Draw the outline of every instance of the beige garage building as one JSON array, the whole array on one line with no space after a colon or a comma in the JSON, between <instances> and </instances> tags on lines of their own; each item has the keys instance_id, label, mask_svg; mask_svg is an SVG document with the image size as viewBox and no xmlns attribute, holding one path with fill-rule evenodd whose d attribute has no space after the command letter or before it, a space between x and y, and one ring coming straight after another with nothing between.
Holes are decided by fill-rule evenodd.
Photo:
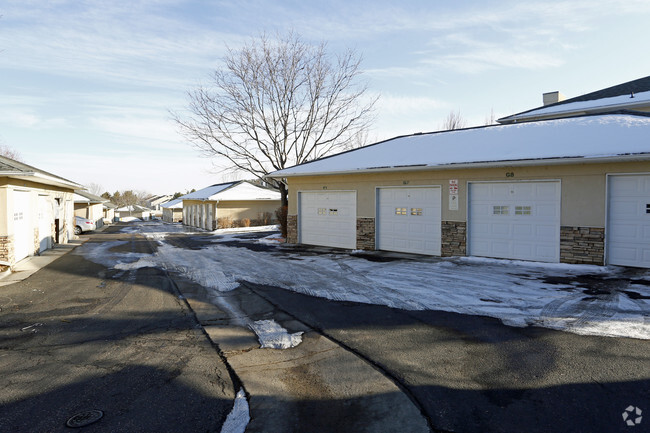
<instances>
[{"instance_id":1,"label":"beige garage building","mask_svg":"<svg viewBox=\"0 0 650 433\"><path fill-rule=\"evenodd\" d=\"M6 267L10 267L26 257L41 253L57 244L64 244L74 237L74 190L82 188L79 184L17 161L0 156L0 270Z\"/></svg>"},{"instance_id":2,"label":"beige garage building","mask_svg":"<svg viewBox=\"0 0 650 433\"><path fill-rule=\"evenodd\" d=\"M246 218L253 225L260 225L275 222L275 212L281 205L280 193L276 190L265 187L246 181L231 182L213 185L180 197L182 200L183 224L207 230L213 230L224 227L224 223L228 220L228 226L233 223L237 224Z\"/></svg>"},{"instance_id":3,"label":"beige garage building","mask_svg":"<svg viewBox=\"0 0 650 433\"><path fill-rule=\"evenodd\" d=\"M285 180L289 189L289 242L355 249L384 250L443 256L475 256L553 262L603 264L650 267L650 117L637 113L596 115L403 136L272 173L272 177Z\"/></svg>"}]
</instances>

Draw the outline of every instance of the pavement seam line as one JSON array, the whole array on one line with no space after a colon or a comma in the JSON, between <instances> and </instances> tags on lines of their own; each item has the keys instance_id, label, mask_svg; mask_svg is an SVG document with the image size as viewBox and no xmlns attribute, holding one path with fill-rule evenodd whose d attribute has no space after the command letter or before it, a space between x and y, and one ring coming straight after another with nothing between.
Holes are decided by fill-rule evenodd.
<instances>
[{"instance_id":1,"label":"pavement seam line","mask_svg":"<svg viewBox=\"0 0 650 433\"><path fill-rule=\"evenodd\" d=\"M413 393L394 375L380 364L374 361L331 335L321 328L305 322L305 321L292 313L284 309L272 300L253 288L254 284L244 280L240 280L240 284L247 288L257 295L264 299L276 308L289 316L295 320L310 328L340 347L358 357L364 361L396 385L409 399L417 408L421 415L425 419L430 431L437 433L451 433L447 431L438 429L433 426L432 421L425 411L424 407Z\"/></svg>"},{"instance_id":2,"label":"pavement seam line","mask_svg":"<svg viewBox=\"0 0 650 433\"><path fill-rule=\"evenodd\" d=\"M242 381L228 361L225 355L216 342L212 340L207 332L199 320L195 312L192 308L187 298L183 295L175 281L164 266L160 266L165 276L169 281L180 305L184 306L191 315L210 345L214 348L216 352L224 364L231 378L234 388L233 390L235 397L239 389L243 389L247 400L249 400L249 394ZM152 252L155 251L153 243L147 236L142 236L148 243L151 248Z\"/></svg>"}]
</instances>

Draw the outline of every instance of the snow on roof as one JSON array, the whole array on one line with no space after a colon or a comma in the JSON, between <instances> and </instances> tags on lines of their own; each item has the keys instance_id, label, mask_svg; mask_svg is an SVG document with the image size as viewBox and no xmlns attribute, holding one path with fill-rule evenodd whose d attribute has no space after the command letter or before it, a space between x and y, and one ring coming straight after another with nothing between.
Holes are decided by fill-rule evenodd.
<instances>
[{"instance_id":1,"label":"snow on roof","mask_svg":"<svg viewBox=\"0 0 650 433\"><path fill-rule=\"evenodd\" d=\"M280 200L280 193L274 190L258 186L245 181L237 181L228 183L213 185L192 193L182 196L181 199L186 200L210 200L214 201L218 200L223 201L248 200Z\"/></svg>"},{"instance_id":2,"label":"snow on roof","mask_svg":"<svg viewBox=\"0 0 650 433\"><path fill-rule=\"evenodd\" d=\"M182 209L183 207L182 200L182 196L178 198L162 204L161 205L162 208L173 209Z\"/></svg>"},{"instance_id":3,"label":"snow on roof","mask_svg":"<svg viewBox=\"0 0 650 433\"><path fill-rule=\"evenodd\" d=\"M130 205L122 207L116 209L116 211L121 212L151 212L151 210L145 207L138 205Z\"/></svg>"},{"instance_id":4,"label":"snow on roof","mask_svg":"<svg viewBox=\"0 0 650 433\"><path fill-rule=\"evenodd\" d=\"M74 203L103 203L109 201L102 197L95 195L86 191L76 190L73 196Z\"/></svg>"},{"instance_id":5,"label":"snow on roof","mask_svg":"<svg viewBox=\"0 0 650 433\"><path fill-rule=\"evenodd\" d=\"M398 137L361 148L324 158L271 173L269 177L283 177L320 174L341 173L375 170L401 171L411 169L434 168L448 168L460 165L497 165L506 162L540 160L553 160L557 163L566 158L594 159L627 155L644 155L650 159L650 118L630 115L601 115L463 129Z\"/></svg>"},{"instance_id":6,"label":"snow on roof","mask_svg":"<svg viewBox=\"0 0 650 433\"><path fill-rule=\"evenodd\" d=\"M509 116L498 121L511 121L550 115L557 115L584 112L589 112L594 110L607 111L613 111L623 109L633 109L637 106L646 106L650 105L650 91L633 94L633 97L629 94L599 99L556 104L531 110L526 112Z\"/></svg>"}]
</instances>

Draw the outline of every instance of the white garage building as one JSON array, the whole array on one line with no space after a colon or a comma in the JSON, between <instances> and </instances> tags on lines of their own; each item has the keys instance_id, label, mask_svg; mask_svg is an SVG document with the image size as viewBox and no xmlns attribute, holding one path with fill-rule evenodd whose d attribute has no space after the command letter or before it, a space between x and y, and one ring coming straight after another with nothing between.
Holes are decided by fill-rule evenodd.
<instances>
[{"instance_id":1,"label":"white garage building","mask_svg":"<svg viewBox=\"0 0 650 433\"><path fill-rule=\"evenodd\" d=\"M403 136L272 173L271 177L283 179L289 187L289 242L355 249L373 249L443 256L464 255L552 262L603 264L650 267L650 117L641 113L596 115Z\"/></svg>"},{"instance_id":2,"label":"white garage building","mask_svg":"<svg viewBox=\"0 0 650 433\"><path fill-rule=\"evenodd\" d=\"M0 267L10 267L26 257L40 253L59 243L66 243L73 237L74 223L74 190L83 188L79 184L19 162L0 156Z\"/></svg>"}]
</instances>

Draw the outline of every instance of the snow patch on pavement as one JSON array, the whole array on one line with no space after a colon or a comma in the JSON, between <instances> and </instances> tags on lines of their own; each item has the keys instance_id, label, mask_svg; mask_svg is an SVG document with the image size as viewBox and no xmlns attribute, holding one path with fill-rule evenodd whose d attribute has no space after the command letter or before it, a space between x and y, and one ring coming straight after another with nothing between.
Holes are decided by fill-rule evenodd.
<instances>
[{"instance_id":1,"label":"snow patch on pavement","mask_svg":"<svg viewBox=\"0 0 650 433\"><path fill-rule=\"evenodd\" d=\"M119 262L113 266L114 269L125 270L132 270L139 269L147 267L157 267L159 266L157 262L152 260L149 258L142 258L135 262L127 263Z\"/></svg>"},{"instance_id":2,"label":"snow patch on pavement","mask_svg":"<svg viewBox=\"0 0 650 433\"><path fill-rule=\"evenodd\" d=\"M582 334L650 339L650 287L644 282L650 280L650 271L640 271L632 280L624 274L625 268L579 265L534 263L518 261L476 258L424 258L416 260L374 261L344 253L305 255L279 245L267 251L255 251L245 246L255 241L236 238L244 230L214 231L214 241L198 251L169 245L167 234L186 233L185 228L160 223L136 224L132 228L159 242L157 253L153 256L134 253L115 253L110 250L116 243L108 242L94 249L89 242L77 249L90 260L111 267L120 261L125 269L153 263L179 273L214 291L214 302L229 303L223 293L238 288L240 281L280 287L308 295L339 301L350 301L410 310L437 310L494 317L511 326L539 326ZM589 282L580 282L581 278L598 278L597 284L608 284L606 293L591 294ZM241 246L232 246L232 240L240 240ZM619 279L624 286L614 287Z\"/></svg>"},{"instance_id":3,"label":"snow patch on pavement","mask_svg":"<svg viewBox=\"0 0 650 433\"><path fill-rule=\"evenodd\" d=\"M302 342L302 331L291 334L288 333L288 331L273 320L260 320L254 322L249 325L256 334L260 343L260 348L285 349L295 347Z\"/></svg>"},{"instance_id":4,"label":"snow patch on pavement","mask_svg":"<svg viewBox=\"0 0 650 433\"><path fill-rule=\"evenodd\" d=\"M240 389L235 398L233 408L227 417L221 429L221 433L244 433L249 422L250 422L249 405L244 390Z\"/></svg>"}]
</instances>

